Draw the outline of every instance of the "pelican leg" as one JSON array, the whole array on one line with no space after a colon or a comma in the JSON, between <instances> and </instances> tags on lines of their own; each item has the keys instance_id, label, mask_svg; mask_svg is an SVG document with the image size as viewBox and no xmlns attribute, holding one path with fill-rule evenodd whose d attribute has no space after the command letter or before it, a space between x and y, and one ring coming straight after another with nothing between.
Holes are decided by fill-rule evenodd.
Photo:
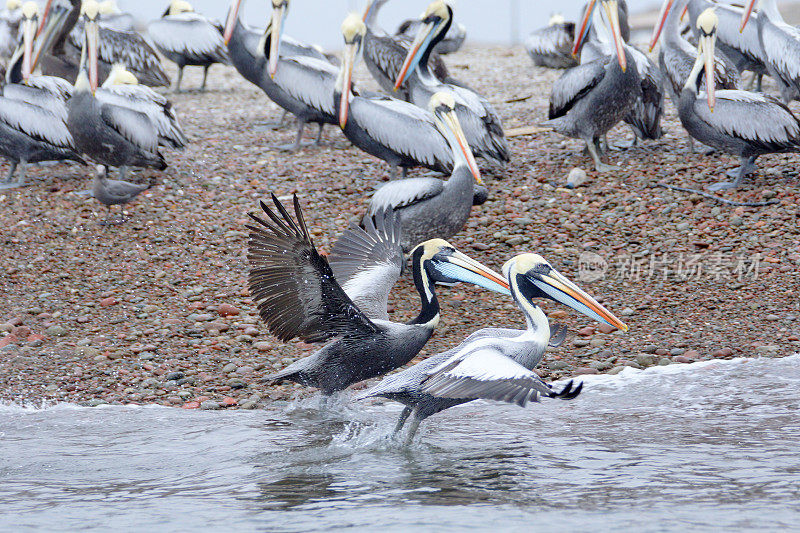
<instances>
[{"instance_id":1,"label":"pelican leg","mask_svg":"<svg viewBox=\"0 0 800 533\"><path fill-rule=\"evenodd\" d=\"M763 74L753 74L756 79L756 92L763 92L763 86L762 88L763 78Z\"/></svg>"},{"instance_id":2,"label":"pelican leg","mask_svg":"<svg viewBox=\"0 0 800 533\"><path fill-rule=\"evenodd\" d=\"M727 173L729 176L734 178L734 182L719 182L706 187L712 191L717 191L734 189L738 189L744 177L756 171L758 167L755 164L756 157L747 158L743 157L740 160L740 167Z\"/></svg>"},{"instance_id":3,"label":"pelican leg","mask_svg":"<svg viewBox=\"0 0 800 533\"><path fill-rule=\"evenodd\" d=\"M403 178L407 178L408 172L408 167L404 167L406 166L402 167L402 176Z\"/></svg>"},{"instance_id":4,"label":"pelican leg","mask_svg":"<svg viewBox=\"0 0 800 533\"><path fill-rule=\"evenodd\" d=\"M399 417L397 423L393 432L395 434L399 432L403 427L405 423L412 411L410 407L404 407L404 408Z\"/></svg>"},{"instance_id":5,"label":"pelican leg","mask_svg":"<svg viewBox=\"0 0 800 533\"><path fill-rule=\"evenodd\" d=\"M412 419L409 425L409 429L405 440L403 444L407 446L411 444L415 435L418 430L421 420L418 416L418 408L415 408L412 412Z\"/></svg>"},{"instance_id":6,"label":"pelican leg","mask_svg":"<svg viewBox=\"0 0 800 533\"><path fill-rule=\"evenodd\" d=\"M126 181L127 175L127 166L123 166L118 167L118 171L119 179L123 181Z\"/></svg>"},{"instance_id":7,"label":"pelican leg","mask_svg":"<svg viewBox=\"0 0 800 533\"><path fill-rule=\"evenodd\" d=\"M318 124L319 128L315 144L318 146L321 145L322 136L324 125L325 124L321 122Z\"/></svg>"},{"instance_id":8,"label":"pelican leg","mask_svg":"<svg viewBox=\"0 0 800 533\"><path fill-rule=\"evenodd\" d=\"M204 67L204 71L202 83L200 89L201 93L206 91L206 85L208 73L210 66L211 65L207 65Z\"/></svg>"},{"instance_id":9,"label":"pelican leg","mask_svg":"<svg viewBox=\"0 0 800 533\"><path fill-rule=\"evenodd\" d=\"M12 161L10 169L3 182L0 186L0 190L9 189L24 186L26 175L26 161L16 162ZM13 175L19 166L20 170L20 175L18 181L12 181Z\"/></svg>"},{"instance_id":10,"label":"pelican leg","mask_svg":"<svg viewBox=\"0 0 800 533\"><path fill-rule=\"evenodd\" d=\"M591 142L587 142L587 148L591 156L594 161L596 170L601 173L620 169L619 167L612 165L607 164L602 162L598 146L600 141L596 139Z\"/></svg>"},{"instance_id":11,"label":"pelican leg","mask_svg":"<svg viewBox=\"0 0 800 533\"><path fill-rule=\"evenodd\" d=\"M395 180L397 177L397 166L393 164L390 164L390 180Z\"/></svg>"},{"instance_id":12,"label":"pelican leg","mask_svg":"<svg viewBox=\"0 0 800 533\"><path fill-rule=\"evenodd\" d=\"M274 146L271 148L283 151L296 152L300 149L302 137L306 123L304 120L298 120L299 126L295 139L294 143L282 145Z\"/></svg>"},{"instance_id":13,"label":"pelican leg","mask_svg":"<svg viewBox=\"0 0 800 533\"><path fill-rule=\"evenodd\" d=\"M179 65L179 69L175 87L173 91L173 92L178 93L182 92L181 91L181 85L183 74L184 67Z\"/></svg>"}]
</instances>

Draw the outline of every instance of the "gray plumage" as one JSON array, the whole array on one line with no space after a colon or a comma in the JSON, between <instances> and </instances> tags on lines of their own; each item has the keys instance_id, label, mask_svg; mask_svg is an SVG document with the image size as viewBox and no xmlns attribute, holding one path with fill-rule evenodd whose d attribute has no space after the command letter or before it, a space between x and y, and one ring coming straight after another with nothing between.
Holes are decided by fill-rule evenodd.
<instances>
[{"instance_id":1,"label":"gray plumage","mask_svg":"<svg viewBox=\"0 0 800 533\"><path fill-rule=\"evenodd\" d=\"M762 55L762 59L770 74L779 84L783 101L787 103L800 96L800 30L786 23L783 19L774 0L762 0L758 16L750 24L756 25Z\"/></svg>"},{"instance_id":2,"label":"gray plumage","mask_svg":"<svg viewBox=\"0 0 800 533\"><path fill-rule=\"evenodd\" d=\"M0 58L4 59L10 57L17 46L19 39L19 28L22 17L22 9L18 8L11 10L4 8L0 13Z\"/></svg>"},{"instance_id":3,"label":"gray plumage","mask_svg":"<svg viewBox=\"0 0 800 533\"><path fill-rule=\"evenodd\" d=\"M183 69L187 66L202 66L205 70L201 90L205 90L208 71L209 67L214 64L230 64L226 48L219 28L204 17L196 13L182 13L174 15L167 15L148 24L147 31L150 38L162 54L177 65L179 69L178 78L175 85L179 92L183 73Z\"/></svg>"},{"instance_id":4,"label":"gray plumage","mask_svg":"<svg viewBox=\"0 0 800 533\"><path fill-rule=\"evenodd\" d=\"M572 48L574 39L575 27L574 22L555 22L545 27L531 32L525 40L524 45L527 52L535 65L555 69L561 69L570 68L578 65L578 61L572 55Z\"/></svg>"},{"instance_id":5,"label":"gray plumage","mask_svg":"<svg viewBox=\"0 0 800 533\"><path fill-rule=\"evenodd\" d=\"M128 203L141 193L150 188L150 184L138 184L125 181L108 179L106 173L106 168L100 164L96 170L92 191L93 197L108 208L108 216L102 223L108 223L111 215L111 206L116 205L123 205ZM120 218L119 223L123 220Z\"/></svg>"}]
</instances>

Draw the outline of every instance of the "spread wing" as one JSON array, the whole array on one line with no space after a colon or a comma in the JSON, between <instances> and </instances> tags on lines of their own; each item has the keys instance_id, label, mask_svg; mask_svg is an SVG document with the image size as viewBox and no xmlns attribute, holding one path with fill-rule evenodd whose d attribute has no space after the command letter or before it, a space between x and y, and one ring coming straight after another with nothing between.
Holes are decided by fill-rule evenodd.
<instances>
[{"instance_id":1,"label":"spread wing","mask_svg":"<svg viewBox=\"0 0 800 533\"><path fill-rule=\"evenodd\" d=\"M214 25L205 18L195 13L185 13L178 15L168 16L155 20L148 24L148 33L155 46L166 54L171 53L183 55L190 62L201 62L210 61L227 64L229 61L222 35Z\"/></svg>"},{"instance_id":2,"label":"spread wing","mask_svg":"<svg viewBox=\"0 0 800 533\"><path fill-rule=\"evenodd\" d=\"M328 261L337 281L353 302L371 319L389 320L387 309L389 292L400 277L404 262L404 258L401 243L401 231L399 223L390 207L386 210L379 210L374 217L365 219L365 229L353 225L337 240L329 256Z\"/></svg>"},{"instance_id":3,"label":"spread wing","mask_svg":"<svg viewBox=\"0 0 800 533\"><path fill-rule=\"evenodd\" d=\"M316 250L307 230L298 199L294 197L296 223L273 194L272 198L278 214L262 202L261 206L269 220L250 215L258 225L248 225L250 232L248 257L250 264L249 286L253 300L257 303L261 317L275 336L284 341L297 337L309 342L322 342L335 337L360 337L372 335L379 330L355 305L337 282L329 264Z\"/></svg>"},{"instance_id":4,"label":"spread wing","mask_svg":"<svg viewBox=\"0 0 800 533\"><path fill-rule=\"evenodd\" d=\"M441 193L444 187L444 182L436 178L410 178L389 182L381 187L374 195L370 203L369 214L373 215L381 209L391 208L396 210L435 196Z\"/></svg>"},{"instance_id":5,"label":"spread wing","mask_svg":"<svg viewBox=\"0 0 800 533\"><path fill-rule=\"evenodd\" d=\"M439 163L447 170L452 170L453 163L452 152L447 141L437 128L432 115L428 112L410 103L386 97L356 97L351 100L350 112L364 130L380 143L399 153L408 155L418 161L431 165Z\"/></svg>"},{"instance_id":6,"label":"spread wing","mask_svg":"<svg viewBox=\"0 0 800 533\"><path fill-rule=\"evenodd\" d=\"M608 58L600 58L565 71L563 75L554 83L551 94L549 113L550 120L566 115L581 98L601 82L605 75L605 68Z\"/></svg>"},{"instance_id":7,"label":"spread wing","mask_svg":"<svg viewBox=\"0 0 800 533\"><path fill-rule=\"evenodd\" d=\"M142 150L154 153L158 151L158 138L155 129L146 115L137 111L123 107L111 104L103 104L101 101L101 108L100 113L101 117L106 124L115 130L127 140Z\"/></svg>"}]
</instances>

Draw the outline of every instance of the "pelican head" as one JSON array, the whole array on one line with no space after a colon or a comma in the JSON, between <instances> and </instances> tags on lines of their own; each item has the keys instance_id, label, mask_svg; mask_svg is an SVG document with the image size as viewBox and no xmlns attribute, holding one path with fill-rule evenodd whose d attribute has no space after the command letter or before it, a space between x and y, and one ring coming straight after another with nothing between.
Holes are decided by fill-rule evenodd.
<instances>
[{"instance_id":1,"label":"pelican head","mask_svg":"<svg viewBox=\"0 0 800 533\"><path fill-rule=\"evenodd\" d=\"M443 239L432 239L422 243L412 250L411 257L415 264L419 261L421 269L428 276L423 276L422 282L429 297L433 296L426 277L435 283L450 285L459 282L471 283L484 288L507 295L510 294L509 285L505 278L482 264L457 251L455 247Z\"/></svg>"},{"instance_id":2,"label":"pelican head","mask_svg":"<svg viewBox=\"0 0 800 533\"><path fill-rule=\"evenodd\" d=\"M113 15L119 13L120 11L116 3L116 0L105 0L99 3L99 12L101 16L109 15Z\"/></svg>"},{"instance_id":3,"label":"pelican head","mask_svg":"<svg viewBox=\"0 0 800 533\"><path fill-rule=\"evenodd\" d=\"M548 22L548 26L553 26L563 24L566 22L565 19L561 13L554 13L550 18Z\"/></svg>"},{"instance_id":4,"label":"pelican head","mask_svg":"<svg viewBox=\"0 0 800 533\"><path fill-rule=\"evenodd\" d=\"M336 87L340 91L339 116L339 123L341 128L345 128L347 122L349 109L349 103L351 95L352 73L355 64L362 47L363 39L366 33L366 26L359 15L355 14L350 14L344 20L341 27L345 45L343 55L343 61L340 69Z\"/></svg>"},{"instance_id":5,"label":"pelican head","mask_svg":"<svg viewBox=\"0 0 800 533\"><path fill-rule=\"evenodd\" d=\"M282 35L283 28L283 24L289 5L289 0L272 0L272 11L271 24L267 27L270 34L270 52L268 62L268 71L271 78L274 78L278 66L280 39Z\"/></svg>"},{"instance_id":6,"label":"pelican head","mask_svg":"<svg viewBox=\"0 0 800 533\"><path fill-rule=\"evenodd\" d=\"M693 68L686 82L685 87L688 88L697 83L698 77L701 71L705 69L706 86L706 90L709 109L713 112L715 104L715 55L714 55L716 36L716 30L718 23L718 18L713 8L708 8L699 15L697 19L697 27L699 31L699 35L697 51L697 59Z\"/></svg>"},{"instance_id":7,"label":"pelican head","mask_svg":"<svg viewBox=\"0 0 800 533\"><path fill-rule=\"evenodd\" d=\"M467 167L477 183L483 185L480 172L456 113L456 101L451 93L441 90L433 95L429 103L429 110L433 115L438 129L447 140L453 153L453 158L455 166L463 165Z\"/></svg>"},{"instance_id":8,"label":"pelican head","mask_svg":"<svg viewBox=\"0 0 800 533\"><path fill-rule=\"evenodd\" d=\"M134 74L128 71L122 63L115 63L112 68L106 80L103 84L103 87L115 85L138 85L138 80Z\"/></svg>"},{"instance_id":9,"label":"pelican head","mask_svg":"<svg viewBox=\"0 0 800 533\"><path fill-rule=\"evenodd\" d=\"M22 4L20 0L7 0L6 3L6 9L10 11L14 11L20 8Z\"/></svg>"},{"instance_id":10,"label":"pelican head","mask_svg":"<svg viewBox=\"0 0 800 533\"><path fill-rule=\"evenodd\" d=\"M575 41L572 52L576 58L585 42L592 24L598 2L602 4L604 13L600 19L606 26L610 34L615 47L617 59L621 69L624 73L627 68L627 61L624 49L624 42L621 35L619 16L619 6L617 0L589 0L583 17L578 26L578 30L575 35Z\"/></svg>"},{"instance_id":11,"label":"pelican head","mask_svg":"<svg viewBox=\"0 0 800 533\"><path fill-rule=\"evenodd\" d=\"M33 70L33 45L37 34L39 23L39 7L36 2L28 1L22 7L22 18L21 25L23 41L23 53L22 74L23 80L27 80L30 76Z\"/></svg>"},{"instance_id":12,"label":"pelican head","mask_svg":"<svg viewBox=\"0 0 800 533\"><path fill-rule=\"evenodd\" d=\"M427 8L420 18L422 24L414 40L410 46L407 55L396 80L394 90L398 89L403 83L408 74L416 69L434 41L449 29L453 17L452 7L443 0L434 0Z\"/></svg>"},{"instance_id":13,"label":"pelican head","mask_svg":"<svg viewBox=\"0 0 800 533\"><path fill-rule=\"evenodd\" d=\"M561 303L595 320L615 327L623 331L627 331L629 327L620 320L592 297L557 271L543 258L537 254L528 253L518 255L506 262L503 267L503 272L509 282L512 294L516 301L527 311L532 311L536 306L531 300L535 298L547 298Z\"/></svg>"},{"instance_id":14,"label":"pelican head","mask_svg":"<svg viewBox=\"0 0 800 533\"><path fill-rule=\"evenodd\" d=\"M169 15L178 15L184 13L190 13L194 12L194 8L192 6L188 1L184 0L172 0L169 9Z\"/></svg>"}]
</instances>

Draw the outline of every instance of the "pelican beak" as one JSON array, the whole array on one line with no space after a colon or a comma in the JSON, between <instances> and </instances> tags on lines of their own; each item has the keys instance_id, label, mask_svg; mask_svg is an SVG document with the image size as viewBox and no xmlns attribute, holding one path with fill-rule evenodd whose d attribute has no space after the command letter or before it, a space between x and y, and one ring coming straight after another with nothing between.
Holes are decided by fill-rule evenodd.
<instances>
[{"instance_id":1,"label":"pelican beak","mask_svg":"<svg viewBox=\"0 0 800 533\"><path fill-rule=\"evenodd\" d=\"M280 6L273 6L272 19L270 38L270 50L268 66L268 70L270 78L274 78L277 69L280 52L279 49L281 35L286 8L285 4L281 4Z\"/></svg>"},{"instance_id":2,"label":"pelican beak","mask_svg":"<svg viewBox=\"0 0 800 533\"><path fill-rule=\"evenodd\" d=\"M621 34L619 19L618 4L617 0L606 0L603 3L607 18L609 22L615 45L619 64L623 72L625 72L627 67L627 62L623 45L623 41Z\"/></svg>"},{"instance_id":3,"label":"pelican beak","mask_svg":"<svg viewBox=\"0 0 800 533\"><path fill-rule=\"evenodd\" d=\"M97 22L90 19L85 22L86 36L86 42L89 65L89 80L92 93L96 91L99 85L98 74L98 52L99 32Z\"/></svg>"},{"instance_id":4,"label":"pelican beak","mask_svg":"<svg viewBox=\"0 0 800 533\"><path fill-rule=\"evenodd\" d=\"M667 18L671 10L675 0L666 0L662 5L652 36L649 46L649 51L652 52L655 47L662 32Z\"/></svg>"},{"instance_id":5,"label":"pelican beak","mask_svg":"<svg viewBox=\"0 0 800 533\"><path fill-rule=\"evenodd\" d=\"M463 155L463 160L466 164L477 184L483 185L481 174L473 154L457 116L454 110L449 110L442 113L437 113L436 117L448 131L452 132L452 137L455 139L456 145L451 147L454 153L454 159L460 159Z\"/></svg>"},{"instance_id":6,"label":"pelican beak","mask_svg":"<svg viewBox=\"0 0 800 533\"><path fill-rule=\"evenodd\" d=\"M394 86L395 92L403 83L408 73L413 72L418 65L424 53L433 37L437 24L436 22L427 22L422 25L417 35L409 48L409 51L400 70Z\"/></svg>"},{"instance_id":7,"label":"pelican beak","mask_svg":"<svg viewBox=\"0 0 800 533\"><path fill-rule=\"evenodd\" d=\"M743 12L739 32L743 32L747 24L758 1L759 0L749 0Z\"/></svg>"},{"instance_id":8,"label":"pelican beak","mask_svg":"<svg viewBox=\"0 0 800 533\"><path fill-rule=\"evenodd\" d=\"M706 90L709 109L713 112L715 105L715 56L714 52L715 46L715 36L713 33L710 35L701 36L700 41L702 49L702 57L706 80Z\"/></svg>"},{"instance_id":9,"label":"pelican beak","mask_svg":"<svg viewBox=\"0 0 800 533\"><path fill-rule=\"evenodd\" d=\"M352 72L354 67L356 56L358 52L358 44L355 42L351 43L346 43L343 54L342 75L342 81L341 94L339 108L339 125L343 130L347 123L349 108L349 102L351 94L352 78Z\"/></svg>"},{"instance_id":10,"label":"pelican beak","mask_svg":"<svg viewBox=\"0 0 800 533\"><path fill-rule=\"evenodd\" d=\"M438 281L442 283L451 283L459 281L476 285L492 291L506 295L510 295L509 283L504 277L496 272L462 253L454 250L442 258L435 266L438 273L448 278L448 282Z\"/></svg>"},{"instance_id":11,"label":"pelican beak","mask_svg":"<svg viewBox=\"0 0 800 533\"><path fill-rule=\"evenodd\" d=\"M53 0L47 0L41 18L38 30L36 34L37 38L42 32L52 7Z\"/></svg>"},{"instance_id":12,"label":"pelican beak","mask_svg":"<svg viewBox=\"0 0 800 533\"><path fill-rule=\"evenodd\" d=\"M573 57L577 58L582 47L591 25L592 16L596 5L597 0L589 0L586 5L584 16L579 25L579 30L575 35L575 40L572 52Z\"/></svg>"},{"instance_id":13,"label":"pelican beak","mask_svg":"<svg viewBox=\"0 0 800 533\"><path fill-rule=\"evenodd\" d=\"M593 319L613 326L623 331L628 331L628 326L620 320L592 297L553 268L547 273L537 273L525 275L529 281L552 299L561 303Z\"/></svg>"},{"instance_id":14,"label":"pelican beak","mask_svg":"<svg viewBox=\"0 0 800 533\"><path fill-rule=\"evenodd\" d=\"M23 20L23 53L22 74L23 80L27 80L30 76L34 68L33 59L33 46L37 31L37 23L35 18Z\"/></svg>"},{"instance_id":15,"label":"pelican beak","mask_svg":"<svg viewBox=\"0 0 800 533\"><path fill-rule=\"evenodd\" d=\"M366 9L365 10L362 19L362 21L366 23L370 13L373 8L374 2L374 0L368 0Z\"/></svg>"},{"instance_id":16,"label":"pelican beak","mask_svg":"<svg viewBox=\"0 0 800 533\"><path fill-rule=\"evenodd\" d=\"M689 9L688 3L683 9L680 15L679 22L683 22L684 18L687 16L688 12L688 7Z\"/></svg>"},{"instance_id":17,"label":"pelican beak","mask_svg":"<svg viewBox=\"0 0 800 533\"><path fill-rule=\"evenodd\" d=\"M227 18L223 36L224 42L226 47L227 47L232 36L236 22L238 19L238 15L242 0L233 0Z\"/></svg>"}]
</instances>

